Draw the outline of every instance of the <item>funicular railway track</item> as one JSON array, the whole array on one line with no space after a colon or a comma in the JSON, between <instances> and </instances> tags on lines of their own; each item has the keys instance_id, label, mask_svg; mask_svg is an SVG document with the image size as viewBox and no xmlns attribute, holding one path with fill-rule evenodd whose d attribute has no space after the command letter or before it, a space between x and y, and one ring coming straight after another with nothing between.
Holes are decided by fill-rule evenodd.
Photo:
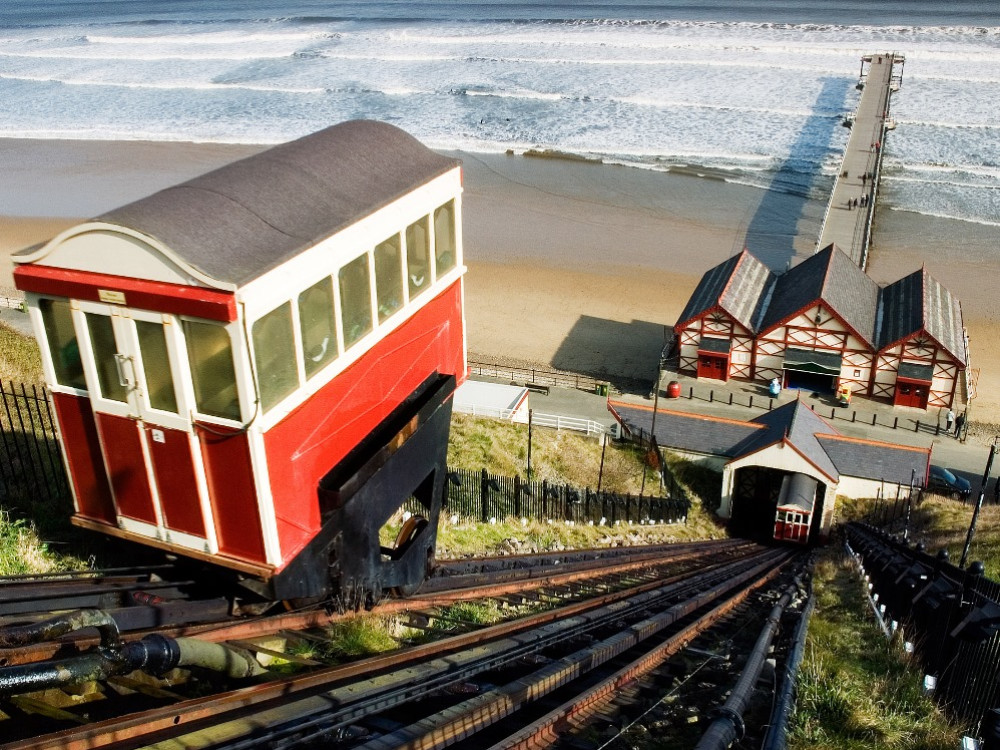
<instances>
[{"instance_id":1,"label":"funicular railway track","mask_svg":"<svg viewBox=\"0 0 1000 750\"><path fill-rule=\"evenodd\" d=\"M132 676L125 678L132 707L122 716L110 706L72 711L53 709L44 721L37 721L12 696L0 696L0 709L19 721L0 722L0 735L14 738L5 748L48 747L291 747L295 746L434 747L458 743L473 727L485 733L475 742L504 742L498 720L517 711L516 730L538 725L531 745L602 709L621 685L670 656L740 606L755 589L768 586L786 568L792 554L736 541L616 553L585 561L566 554L551 556L547 572L541 576L522 560L455 562L450 574L434 577L416 599L383 601L377 612L398 615L419 629L438 617L448 618L443 609L456 600L491 598L512 605L535 602L530 614L486 628L469 628L466 632L340 666L327 667L310 658L288 657L298 672L275 679L269 674L254 678L257 684L234 688L231 680L206 679L195 690L213 694L197 698L183 687L149 685L144 692ZM201 640L252 649L265 635L310 638L307 631L339 616L317 609L239 621L165 629L197 636ZM79 637L4 650L0 655L8 664L88 652L93 646ZM585 691L575 687L581 680L590 684ZM125 637L137 638L149 632L140 631ZM271 653L265 645L257 655Z\"/></svg>"}]
</instances>

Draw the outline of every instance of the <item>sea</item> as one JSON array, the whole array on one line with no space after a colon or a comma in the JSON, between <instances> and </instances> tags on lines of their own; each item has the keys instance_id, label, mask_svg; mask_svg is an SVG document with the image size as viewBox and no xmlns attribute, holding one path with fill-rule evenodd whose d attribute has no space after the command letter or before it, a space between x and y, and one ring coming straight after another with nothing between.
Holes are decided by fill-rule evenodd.
<instances>
[{"instance_id":1,"label":"sea","mask_svg":"<svg viewBox=\"0 0 1000 750\"><path fill-rule=\"evenodd\" d=\"M344 120L369 117L398 125L434 149L489 153L547 150L652 170L684 171L815 199L829 191L849 135L843 123L857 104L861 57L877 51L903 54L902 85L890 103L897 128L886 142L883 202L890 208L1000 228L1000 4L965 0L695 0L599 2L595 0L400 0L341 2L330 0L23 0L0 4L0 137L35 139L119 139L267 144L282 142Z\"/></svg>"}]
</instances>

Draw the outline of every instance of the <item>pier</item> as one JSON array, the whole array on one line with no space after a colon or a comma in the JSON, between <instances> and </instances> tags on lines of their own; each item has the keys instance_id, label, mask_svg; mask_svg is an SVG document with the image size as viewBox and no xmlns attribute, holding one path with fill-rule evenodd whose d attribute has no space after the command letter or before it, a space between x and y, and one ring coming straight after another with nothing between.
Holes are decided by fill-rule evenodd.
<instances>
[{"instance_id":1,"label":"pier","mask_svg":"<svg viewBox=\"0 0 1000 750\"><path fill-rule=\"evenodd\" d=\"M856 111L844 121L852 130L830 197L816 249L820 250L833 243L843 250L864 270L867 264L872 220L877 197L886 133L896 126L889 113L890 96L901 85L904 56L896 53L876 53L862 58L858 87L863 90Z\"/></svg>"}]
</instances>

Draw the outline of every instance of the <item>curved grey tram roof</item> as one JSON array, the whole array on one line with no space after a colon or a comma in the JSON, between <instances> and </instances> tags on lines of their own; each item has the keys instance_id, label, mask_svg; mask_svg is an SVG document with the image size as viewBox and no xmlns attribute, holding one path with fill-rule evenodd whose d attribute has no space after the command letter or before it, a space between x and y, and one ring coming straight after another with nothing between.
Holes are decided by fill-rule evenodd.
<instances>
[{"instance_id":1,"label":"curved grey tram roof","mask_svg":"<svg viewBox=\"0 0 1000 750\"><path fill-rule=\"evenodd\" d=\"M109 212L95 220L137 230L162 242L182 259L218 281L240 287L317 243L459 165L459 160L434 153L410 135L392 125L374 121L357 120L345 122L256 154Z\"/></svg>"}]
</instances>

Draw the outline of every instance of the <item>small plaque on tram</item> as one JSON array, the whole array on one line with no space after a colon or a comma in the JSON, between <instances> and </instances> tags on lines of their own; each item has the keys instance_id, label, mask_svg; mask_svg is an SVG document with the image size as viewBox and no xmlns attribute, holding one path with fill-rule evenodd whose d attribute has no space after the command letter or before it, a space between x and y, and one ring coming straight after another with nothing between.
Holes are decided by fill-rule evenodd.
<instances>
[{"instance_id":1,"label":"small plaque on tram","mask_svg":"<svg viewBox=\"0 0 1000 750\"><path fill-rule=\"evenodd\" d=\"M112 304L126 304L126 300L124 292L118 291L99 289L98 294L99 301Z\"/></svg>"}]
</instances>

